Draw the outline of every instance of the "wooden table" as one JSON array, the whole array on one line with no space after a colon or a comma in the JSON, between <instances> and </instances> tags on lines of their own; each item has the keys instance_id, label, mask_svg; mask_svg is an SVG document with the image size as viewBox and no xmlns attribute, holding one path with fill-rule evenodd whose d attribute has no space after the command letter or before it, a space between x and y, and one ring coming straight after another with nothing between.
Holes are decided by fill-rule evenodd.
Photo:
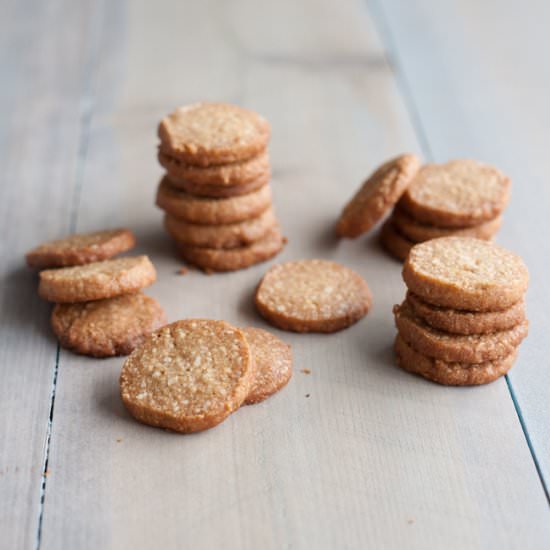
<instances>
[{"instance_id":1,"label":"wooden table","mask_svg":"<svg viewBox=\"0 0 550 550\"><path fill-rule=\"evenodd\" d=\"M1 237L0 430L0 548L5 549L243 549L550 548L550 413L549 262L550 152L550 8L546 0L533 0L528 5L508 0L407 0L148 1L3 0L0 9L0 231ZM375 308L361 324L331 336L278 333L295 349L295 375L287 389L263 404L242 409L215 430L188 437L140 426L125 413L118 396L118 376L123 359L93 360L58 349L48 325L50 306L36 297L36 276L24 268L23 253L40 241L79 231L116 226L130 226L158 268L159 279L149 292L164 305L170 320L195 316L225 319L238 324L265 326L252 307L251 292L269 264L227 275L177 274L180 263L161 227L161 213L152 205L160 171L156 158L156 122L175 106L202 99L235 102L259 111L272 121L273 186L277 211L290 243L277 261L306 257L332 258L364 274L375 295ZM339 243L332 236L332 225L343 203L369 171L388 156L411 150L430 160L471 157L496 164L513 178L513 195L498 242L523 255L533 276L528 299L531 332L510 375L486 387L463 389L440 387L402 372L394 367L392 305L404 297L399 264L382 253L375 237Z\"/></svg>"}]
</instances>

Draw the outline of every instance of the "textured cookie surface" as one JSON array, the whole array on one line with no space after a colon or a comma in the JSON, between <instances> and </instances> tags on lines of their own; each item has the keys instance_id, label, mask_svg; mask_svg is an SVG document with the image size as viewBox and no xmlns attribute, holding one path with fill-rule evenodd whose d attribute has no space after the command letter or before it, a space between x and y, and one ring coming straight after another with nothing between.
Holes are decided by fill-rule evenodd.
<instances>
[{"instance_id":1,"label":"textured cookie surface","mask_svg":"<svg viewBox=\"0 0 550 550\"><path fill-rule=\"evenodd\" d=\"M217 199L198 197L170 185L169 180L165 177L159 184L157 193L156 204L167 213L188 222L198 224L214 225L234 223L258 216L270 206L272 198L270 186L266 185L249 194L222 199Z\"/></svg>"},{"instance_id":2,"label":"textured cookie surface","mask_svg":"<svg viewBox=\"0 0 550 550\"><path fill-rule=\"evenodd\" d=\"M116 229L82 234L75 234L62 239L48 242L40 245L27 253L26 258L27 263L30 267L43 269L48 268L81 265L104 260L135 247L135 238L132 232L126 229Z\"/></svg>"},{"instance_id":3,"label":"textured cookie surface","mask_svg":"<svg viewBox=\"0 0 550 550\"><path fill-rule=\"evenodd\" d=\"M167 176L172 186L176 188L198 197L212 198L216 199L234 197L246 195L258 190L269 184L270 178L269 173L249 182L237 185L198 184L188 181L180 180Z\"/></svg>"},{"instance_id":4,"label":"textured cookie surface","mask_svg":"<svg viewBox=\"0 0 550 550\"><path fill-rule=\"evenodd\" d=\"M506 357L499 359L476 364L456 362L448 362L426 356L418 352L397 335L395 342L395 349L398 365L404 370L421 376L429 380L445 385L465 386L470 385L479 385L489 383L497 379L507 373L513 365L517 354L516 350Z\"/></svg>"},{"instance_id":5,"label":"textured cookie surface","mask_svg":"<svg viewBox=\"0 0 550 550\"><path fill-rule=\"evenodd\" d=\"M427 302L436 305L472 311L489 311L506 309L522 299L528 285L529 276L527 268L520 257L505 249L487 241L462 237L446 237L417 244L412 248L403 268L403 277L408 288Z\"/></svg>"},{"instance_id":6,"label":"textured cookie surface","mask_svg":"<svg viewBox=\"0 0 550 550\"><path fill-rule=\"evenodd\" d=\"M273 210L269 208L257 217L247 220L230 224L214 225L204 225L192 224L171 216L165 216L165 227L168 233L180 244L201 247L220 249L230 249L249 245L259 240L271 230L277 223Z\"/></svg>"},{"instance_id":7,"label":"textured cookie surface","mask_svg":"<svg viewBox=\"0 0 550 550\"><path fill-rule=\"evenodd\" d=\"M87 265L40 271L39 295L46 300L59 303L76 302L83 302L115 297L123 294L135 292L152 284L156 278L156 272L154 267L147 256L139 256L135 257L127 257L91 263Z\"/></svg>"},{"instance_id":8,"label":"textured cookie surface","mask_svg":"<svg viewBox=\"0 0 550 550\"><path fill-rule=\"evenodd\" d=\"M141 293L134 293L108 299L82 303L68 304L57 304L52 311L51 322L53 330L62 346L81 354L99 357L104 357L129 354L152 332L166 323L164 311L156 300Z\"/></svg>"},{"instance_id":9,"label":"textured cookie surface","mask_svg":"<svg viewBox=\"0 0 550 550\"><path fill-rule=\"evenodd\" d=\"M270 259L281 251L286 241L282 235L277 225L267 232L265 236L250 245L231 249L218 249L183 245L179 245L180 254L183 259L196 266L206 271L212 271L221 272L239 270Z\"/></svg>"},{"instance_id":10,"label":"textured cookie surface","mask_svg":"<svg viewBox=\"0 0 550 550\"><path fill-rule=\"evenodd\" d=\"M191 165L200 166L218 165L246 160L264 151L270 138L270 125L265 119L253 111L232 104L203 102L181 107L176 110L161 121L158 132L163 150Z\"/></svg>"},{"instance_id":11,"label":"textured cookie surface","mask_svg":"<svg viewBox=\"0 0 550 550\"><path fill-rule=\"evenodd\" d=\"M456 160L440 165L434 164L426 165L420 170L400 200L399 205L421 222L447 227L475 225L494 218L500 214L508 202L510 189L510 180L496 168L471 160Z\"/></svg>"},{"instance_id":12,"label":"textured cookie surface","mask_svg":"<svg viewBox=\"0 0 550 550\"><path fill-rule=\"evenodd\" d=\"M376 224L392 206L396 203L407 187L419 168L419 160L415 155L407 154L393 159L387 162L380 167L367 179L359 190L345 207L336 225L336 231L339 236L354 238L367 231Z\"/></svg>"},{"instance_id":13,"label":"textured cookie surface","mask_svg":"<svg viewBox=\"0 0 550 550\"><path fill-rule=\"evenodd\" d=\"M248 394L254 377L254 366L248 343L240 330L223 321L203 320L198 319L178 321L162 328L150 335L143 344L132 353L123 366L120 378L120 389L122 400L129 412L140 422L185 433L208 429L218 424L241 405Z\"/></svg>"},{"instance_id":14,"label":"textured cookie surface","mask_svg":"<svg viewBox=\"0 0 550 550\"><path fill-rule=\"evenodd\" d=\"M366 282L359 274L344 266L327 260L311 259L290 262L273 266L265 275L256 291L255 303L262 316L272 324L285 330L300 332L333 332L347 327L361 319L368 311L372 302L372 295Z\"/></svg>"},{"instance_id":15,"label":"textured cookie surface","mask_svg":"<svg viewBox=\"0 0 550 550\"><path fill-rule=\"evenodd\" d=\"M290 346L269 332L258 328L250 327L242 330L249 344L256 367L256 374L250 392L245 400L245 404L254 404L263 401L278 391L287 384L292 375L292 354Z\"/></svg>"},{"instance_id":16,"label":"textured cookie surface","mask_svg":"<svg viewBox=\"0 0 550 550\"><path fill-rule=\"evenodd\" d=\"M432 328L421 320L414 312L408 303L404 302L401 306L394 306L395 321L399 333L404 340L422 354L447 361L453 362L478 363L505 357L511 354L527 335L528 331L528 323L525 321L508 330L478 335L462 335L452 334Z\"/></svg>"},{"instance_id":17,"label":"textured cookie surface","mask_svg":"<svg viewBox=\"0 0 550 550\"><path fill-rule=\"evenodd\" d=\"M406 238L397 231L394 226L391 219L383 224L380 235L380 240L383 247L393 256L400 261L404 261L407 257L414 243Z\"/></svg>"},{"instance_id":18,"label":"textured cookie surface","mask_svg":"<svg viewBox=\"0 0 550 550\"><path fill-rule=\"evenodd\" d=\"M431 305L412 293L408 291L406 300L416 315L433 328L456 334L480 334L491 333L511 329L525 320L525 304L523 300L502 311L486 312L474 312Z\"/></svg>"}]
</instances>

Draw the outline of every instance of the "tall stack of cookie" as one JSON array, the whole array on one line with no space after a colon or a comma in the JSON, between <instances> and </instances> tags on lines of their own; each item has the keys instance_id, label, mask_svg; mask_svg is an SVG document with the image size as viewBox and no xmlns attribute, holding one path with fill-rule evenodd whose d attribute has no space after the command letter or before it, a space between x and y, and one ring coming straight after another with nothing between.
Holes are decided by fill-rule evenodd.
<instances>
[{"instance_id":1,"label":"tall stack of cookie","mask_svg":"<svg viewBox=\"0 0 550 550\"><path fill-rule=\"evenodd\" d=\"M393 307L398 334L394 343L399 367L444 385L476 385L490 382L505 374L513 366L519 344L527 336L528 324L525 315L524 297L528 284L528 271L522 259L503 248L483 240L465 237L443 237L416 245L412 248L403 268L403 278L408 288L406 299L401 305Z\"/></svg>"},{"instance_id":2,"label":"tall stack of cookie","mask_svg":"<svg viewBox=\"0 0 550 550\"><path fill-rule=\"evenodd\" d=\"M273 257L283 248L285 240L281 234L273 209L270 182L270 164L267 149L270 136L270 125L264 118L251 111L234 105L219 103L199 103L179 108L160 122L158 134L160 138L158 158L166 173L158 186L156 203L165 213L164 226L175 242L183 259L207 271L230 271L244 268Z\"/></svg>"}]
</instances>

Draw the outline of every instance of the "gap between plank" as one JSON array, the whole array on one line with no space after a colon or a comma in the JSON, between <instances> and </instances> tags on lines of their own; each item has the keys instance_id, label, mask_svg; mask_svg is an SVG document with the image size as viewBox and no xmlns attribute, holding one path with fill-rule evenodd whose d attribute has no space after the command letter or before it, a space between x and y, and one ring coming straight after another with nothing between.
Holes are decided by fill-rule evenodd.
<instances>
[{"instance_id":1,"label":"gap between plank","mask_svg":"<svg viewBox=\"0 0 550 550\"><path fill-rule=\"evenodd\" d=\"M424 156L433 163L434 160L427 133L422 123L420 114L410 85L402 68L390 27L389 21L383 10L381 3L376 0L366 0L366 6L381 37L384 47L384 55L388 56L388 52L392 57L391 64L388 59L388 65L394 73L398 88L404 100L410 119ZM537 474L547 501L550 506L550 491L543 474L526 424L518 401L510 379L505 375L505 381L526 442Z\"/></svg>"}]
</instances>

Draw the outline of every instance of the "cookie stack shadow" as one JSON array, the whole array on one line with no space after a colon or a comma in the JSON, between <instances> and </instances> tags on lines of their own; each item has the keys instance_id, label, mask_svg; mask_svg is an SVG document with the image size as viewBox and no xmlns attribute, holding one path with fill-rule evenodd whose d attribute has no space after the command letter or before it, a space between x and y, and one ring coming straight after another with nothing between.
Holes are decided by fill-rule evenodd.
<instances>
[{"instance_id":1,"label":"cookie stack shadow","mask_svg":"<svg viewBox=\"0 0 550 550\"><path fill-rule=\"evenodd\" d=\"M270 162L267 147L270 135L270 124L254 112L232 105L216 103L199 103L180 108L163 119L159 126L160 145L157 158L166 171L157 188L156 205L165 212L164 227L176 244L180 256L187 262L207 271L231 271L245 268L273 257L283 248L285 242L273 209L270 181L271 175Z\"/></svg>"}]
</instances>

